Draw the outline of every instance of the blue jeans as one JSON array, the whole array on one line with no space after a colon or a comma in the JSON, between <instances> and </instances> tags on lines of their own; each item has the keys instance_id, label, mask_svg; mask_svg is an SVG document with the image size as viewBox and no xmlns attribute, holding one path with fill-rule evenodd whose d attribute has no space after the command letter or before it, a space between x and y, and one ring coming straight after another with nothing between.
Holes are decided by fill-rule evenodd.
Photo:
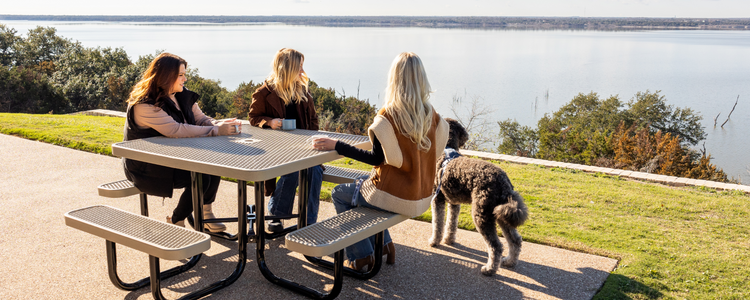
<instances>
[{"instance_id":1,"label":"blue jeans","mask_svg":"<svg viewBox=\"0 0 750 300\"><path fill-rule=\"evenodd\" d=\"M365 201L360 192L358 194L357 205L352 205L352 200L354 192L356 188L356 183L338 184L332 191L332 198L337 214L350 210L358 206L366 207L381 210L381 209L371 205ZM346 257L351 261L364 258L374 253L375 235L370 237L345 248ZM384 232L384 245L390 243L392 240L387 229ZM370 176L364 176L359 178L366 179Z\"/></svg>"},{"instance_id":2,"label":"blue jeans","mask_svg":"<svg viewBox=\"0 0 750 300\"><path fill-rule=\"evenodd\" d=\"M276 188L269 201L268 208L270 215L288 215L292 214L294 198L298 184L299 172L294 172L280 177L276 184ZM310 225L316 223L319 209L319 203L323 174L323 170L321 166L316 166L308 169L308 174L310 174L310 180L309 197L307 207L307 224Z\"/></svg>"}]
</instances>

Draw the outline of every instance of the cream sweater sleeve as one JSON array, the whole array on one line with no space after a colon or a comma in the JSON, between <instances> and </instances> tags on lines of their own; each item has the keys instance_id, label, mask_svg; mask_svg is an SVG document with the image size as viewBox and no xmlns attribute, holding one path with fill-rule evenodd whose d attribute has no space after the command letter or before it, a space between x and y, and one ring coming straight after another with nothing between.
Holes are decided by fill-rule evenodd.
<instances>
[{"instance_id":1,"label":"cream sweater sleeve","mask_svg":"<svg viewBox=\"0 0 750 300\"><path fill-rule=\"evenodd\" d=\"M218 135L218 126L213 126L211 121L208 121L204 118L212 119L206 116L201 112L202 118L199 124L209 123L206 126L186 124L177 122L164 111L160 108L153 105L140 103L134 106L134 116L136 125L141 129L152 128L167 137L174 138L199 137L202 136L214 136ZM194 105L193 109L194 113L198 105ZM196 113L196 119L199 117Z\"/></svg>"}]
</instances>

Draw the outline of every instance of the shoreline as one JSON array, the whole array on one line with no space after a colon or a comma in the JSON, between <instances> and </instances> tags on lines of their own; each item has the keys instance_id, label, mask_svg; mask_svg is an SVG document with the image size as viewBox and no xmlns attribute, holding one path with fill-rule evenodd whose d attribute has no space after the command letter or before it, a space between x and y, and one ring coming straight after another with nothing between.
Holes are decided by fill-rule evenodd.
<instances>
[{"instance_id":1,"label":"shoreline","mask_svg":"<svg viewBox=\"0 0 750 300\"><path fill-rule=\"evenodd\" d=\"M124 16L90 15L0 15L0 21L48 21L93 22L137 22L160 23L188 23L230 25L279 23L289 25L336 27L410 27L433 28L536 30L655 30L750 30L750 18L610 18L588 17L435 17L413 16Z\"/></svg>"}]
</instances>

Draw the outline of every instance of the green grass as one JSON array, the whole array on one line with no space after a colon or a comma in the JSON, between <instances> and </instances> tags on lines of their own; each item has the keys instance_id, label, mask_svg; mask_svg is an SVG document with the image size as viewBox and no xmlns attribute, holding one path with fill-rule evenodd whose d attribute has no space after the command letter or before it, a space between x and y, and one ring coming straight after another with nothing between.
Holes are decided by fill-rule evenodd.
<instances>
[{"instance_id":1,"label":"green grass","mask_svg":"<svg viewBox=\"0 0 750 300\"><path fill-rule=\"evenodd\" d=\"M518 229L526 241L554 246L619 259L618 267L609 277L594 299L748 299L750 295L750 241L750 197L744 193L719 191L707 188L678 188L629 180L601 174L590 174L564 169L494 162L507 172L516 188L525 199L530 211L529 221ZM0 132L42 140L87 151L109 154L109 145L122 139L123 118L43 115L0 114ZM348 159L340 159L329 164L337 166L369 170L370 166ZM474 226L468 214L470 208L464 205L459 226L473 231ZM321 197L330 199L330 190L335 184L325 183ZM432 218L429 211L416 219L428 221Z\"/></svg>"},{"instance_id":2,"label":"green grass","mask_svg":"<svg viewBox=\"0 0 750 300\"><path fill-rule=\"evenodd\" d=\"M40 115L0 113L0 133L8 134L45 142L80 150L102 154L111 155L111 144L123 141L123 133L124 119L115 117L104 117L77 115L62 115L38 114Z\"/></svg>"}]
</instances>

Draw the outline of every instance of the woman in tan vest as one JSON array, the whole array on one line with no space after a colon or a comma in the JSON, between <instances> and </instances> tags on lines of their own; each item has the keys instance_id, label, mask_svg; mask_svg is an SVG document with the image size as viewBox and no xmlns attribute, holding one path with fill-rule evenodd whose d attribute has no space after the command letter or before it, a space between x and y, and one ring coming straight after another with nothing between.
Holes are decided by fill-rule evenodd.
<instances>
[{"instance_id":1,"label":"woman in tan vest","mask_svg":"<svg viewBox=\"0 0 750 300\"><path fill-rule=\"evenodd\" d=\"M321 138L314 141L316 150L335 150L340 154L373 165L373 170L369 176L364 176L354 183L337 185L332 192L332 198L338 214L358 206L371 207L394 212L412 217L421 214L429 208L433 193L437 159L443 151L447 142L449 126L434 110L429 102L430 88L422 62L416 54L406 51L396 57L390 69L384 107L380 109L372 124L368 129L368 134L373 146L372 151L361 150L345 143L326 138ZM355 270L364 271L372 269L374 263L373 248L375 237L373 236L346 248L347 266ZM387 229L385 235L383 254L387 256L386 263L391 264L395 263L395 248Z\"/></svg>"}]
</instances>

